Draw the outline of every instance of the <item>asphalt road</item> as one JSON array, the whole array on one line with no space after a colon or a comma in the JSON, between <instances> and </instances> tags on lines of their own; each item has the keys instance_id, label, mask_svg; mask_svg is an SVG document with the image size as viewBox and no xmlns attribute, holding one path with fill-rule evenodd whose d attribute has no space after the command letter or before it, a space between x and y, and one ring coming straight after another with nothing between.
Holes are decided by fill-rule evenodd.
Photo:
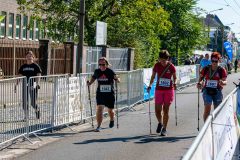
<instances>
[{"instance_id":1,"label":"asphalt road","mask_svg":"<svg viewBox=\"0 0 240 160\"><path fill-rule=\"evenodd\" d=\"M130 112L121 112L119 117L120 127L118 130L115 126L112 130L108 128L108 122L103 124L103 129L100 133L92 132L90 128L87 130L69 137L64 138L57 142L49 144L17 159L22 160L97 160L155 160L174 160L181 159L194 140L198 133L197 128L197 89L193 86L187 88L178 94L177 95L177 118L178 126L175 125L175 104L172 105L170 111L170 118L167 130L169 134L165 137L161 137L155 134L157 123L154 113L152 113L152 130L155 135L149 136L149 117L147 113L148 109L148 103L136 107L138 111ZM234 89L233 81L237 82L240 76L239 72L238 74L231 74L228 78L228 84L223 91L225 96ZM202 114L203 107L202 98L200 95L200 129L203 125ZM151 101L151 108L154 112L154 105Z\"/></svg>"}]
</instances>

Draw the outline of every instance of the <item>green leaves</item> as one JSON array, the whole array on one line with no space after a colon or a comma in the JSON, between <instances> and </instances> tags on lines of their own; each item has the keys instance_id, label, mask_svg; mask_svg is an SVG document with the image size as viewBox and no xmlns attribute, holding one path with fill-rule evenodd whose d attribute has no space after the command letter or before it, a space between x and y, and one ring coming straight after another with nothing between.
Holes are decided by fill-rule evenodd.
<instances>
[{"instance_id":1,"label":"green leaves","mask_svg":"<svg viewBox=\"0 0 240 160\"><path fill-rule=\"evenodd\" d=\"M163 43L162 47L168 49L171 54L176 56L176 53L180 53L178 59L184 59L187 54L191 54L194 49L199 48L206 43L206 38L204 33L203 32L203 26L202 19L196 15L194 15L192 11L196 4L196 0L170 0L172 1L159 0L159 2L168 13L170 13L170 21L172 22L172 26L173 26L171 30L166 36L164 35L160 35L160 39L164 42ZM178 44L178 50L176 50L177 46Z\"/></svg>"},{"instance_id":2,"label":"green leaves","mask_svg":"<svg viewBox=\"0 0 240 160\"><path fill-rule=\"evenodd\" d=\"M4 21L5 16L1 15L0 16L0 23L3 19Z\"/></svg>"},{"instance_id":3,"label":"green leaves","mask_svg":"<svg viewBox=\"0 0 240 160\"><path fill-rule=\"evenodd\" d=\"M154 64L159 52L161 48L167 48L173 56L176 51L176 41L179 41L179 51L180 55L190 51L203 43L201 20L191 12L196 3L195 0L170 0L172 1L161 0L85 0L85 6L86 10L85 15L85 43L90 46L94 46L95 44L96 21L102 21L108 23L108 31L107 44L116 47L130 47L135 48L136 57L135 66L136 68L143 67L150 67ZM80 0L16 0L20 6L19 8L24 14L30 11L33 15L33 18L38 20L45 19L47 29L49 36L61 42L66 41L68 37L78 41L78 21Z\"/></svg>"}]
</instances>

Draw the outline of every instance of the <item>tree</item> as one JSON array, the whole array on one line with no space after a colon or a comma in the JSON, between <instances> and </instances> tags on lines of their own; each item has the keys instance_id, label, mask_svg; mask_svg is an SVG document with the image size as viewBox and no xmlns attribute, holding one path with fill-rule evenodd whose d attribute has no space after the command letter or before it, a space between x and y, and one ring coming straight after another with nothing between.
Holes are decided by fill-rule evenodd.
<instances>
[{"instance_id":1,"label":"tree","mask_svg":"<svg viewBox=\"0 0 240 160\"><path fill-rule=\"evenodd\" d=\"M157 35L166 35L171 27L171 22L169 22L169 15L160 5L157 0L114 0L86 0L85 27L85 43L91 46L95 45L96 21L102 21L108 23L108 44L117 47L131 47L136 48L136 57L140 55L146 57L143 59L138 59L142 62L136 63L136 67L142 66L148 64L144 66L149 66L153 64L152 61L157 58L158 52L160 48L161 42ZM21 11L25 13L30 11L36 19L40 19L44 17L46 20L46 26L49 31L47 35L59 41L65 41L69 36L77 42L78 30L77 23L78 25L78 16L79 0L17 0Z\"/></svg>"},{"instance_id":2,"label":"tree","mask_svg":"<svg viewBox=\"0 0 240 160\"><path fill-rule=\"evenodd\" d=\"M162 48L167 49L169 50L171 54L176 56L179 60L183 60L187 54L191 53L194 48L197 48L201 46L206 44L206 38L204 32L203 25L201 20L198 16L193 14L192 10L196 4L196 0L173 0L171 1L159 0L159 3L162 5L165 10L169 12L170 16L170 21L172 22L172 26L173 26L170 32L165 36L166 35L161 35L159 36L160 38L163 42Z\"/></svg>"},{"instance_id":3,"label":"tree","mask_svg":"<svg viewBox=\"0 0 240 160\"><path fill-rule=\"evenodd\" d=\"M5 16L1 15L0 16L0 23L3 19L4 21Z\"/></svg>"},{"instance_id":4,"label":"tree","mask_svg":"<svg viewBox=\"0 0 240 160\"><path fill-rule=\"evenodd\" d=\"M189 52L194 48L202 44L203 41L201 25L197 16L192 13L191 11L196 3L195 0L170 0L172 1L161 0L86 0L85 27L85 43L90 46L94 46L95 44L96 21L102 21L108 23L108 31L107 44L116 47L130 47L135 48L135 68L144 67L149 67L153 65L157 59L160 48L167 48L172 53L179 53L180 56L184 56L185 53ZM78 41L78 28L79 0L17 0L20 10L24 13L31 12L34 18L39 20L43 18L45 19L47 30L48 28L48 36L61 42L70 38L76 42Z\"/></svg>"}]
</instances>

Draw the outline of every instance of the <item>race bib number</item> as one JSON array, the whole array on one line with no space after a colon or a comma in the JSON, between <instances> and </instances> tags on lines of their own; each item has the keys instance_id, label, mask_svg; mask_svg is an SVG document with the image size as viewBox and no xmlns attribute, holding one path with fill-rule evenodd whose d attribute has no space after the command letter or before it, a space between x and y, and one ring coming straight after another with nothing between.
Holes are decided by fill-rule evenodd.
<instances>
[{"instance_id":1,"label":"race bib number","mask_svg":"<svg viewBox=\"0 0 240 160\"><path fill-rule=\"evenodd\" d=\"M100 92L111 92L111 85L100 85Z\"/></svg>"},{"instance_id":2,"label":"race bib number","mask_svg":"<svg viewBox=\"0 0 240 160\"><path fill-rule=\"evenodd\" d=\"M164 87L170 87L170 84L171 80L169 79L164 78L160 78L159 81L159 86Z\"/></svg>"},{"instance_id":3,"label":"race bib number","mask_svg":"<svg viewBox=\"0 0 240 160\"><path fill-rule=\"evenodd\" d=\"M206 87L211 88L217 88L218 82L217 80L207 80Z\"/></svg>"}]
</instances>

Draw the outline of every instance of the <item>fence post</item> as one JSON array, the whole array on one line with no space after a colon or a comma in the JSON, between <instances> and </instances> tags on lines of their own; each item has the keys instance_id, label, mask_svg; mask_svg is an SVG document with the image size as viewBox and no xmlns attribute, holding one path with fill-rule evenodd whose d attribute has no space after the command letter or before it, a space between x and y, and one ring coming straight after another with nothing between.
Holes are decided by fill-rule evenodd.
<instances>
[{"instance_id":1,"label":"fence post","mask_svg":"<svg viewBox=\"0 0 240 160\"><path fill-rule=\"evenodd\" d=\"M209 115L211 116L211 124L212 138L212 150L213 160L215 160L215 156L214 147L214 137L213 124L213 119L214 119L213 115Z\"/></svg>"},{"instance_id":2,"label":"fence post","mask_svg":"<svg viewBox=\"0 0 240 160\"><path fill-rule=\"evenodd\" d=\"M67 58L68 56L66 55L71 55L68 57L70 58L68 63L70 68L69 67L69 71L67 73L73 74L73 63L74 49L74 42L64 42L65 57L65 74L66 72L66 61L68 58Z\"/></svg>"},{"instance_id":3,"label":"fence post","mask_svg":"<svg viewBox=\"0 0 240 160\"><path fill-rule=\"evenodd\" d=\"M13 39L13 76L15 76L16 70L15 72L16 64L16 50L15 39Z\"/></svg>"},{"instance_id":4,"label":"fence post","mask_svg":"<svg viewBox=\"0 0 240 160\"><path fill-rule=\"evenodd\" d=\"M58 77L54 77L54 81L53 92L53 99L51 111L52 111L51 118L51 126L54 127L55 115L55 110L57 98L56 95L57 97L57 91L58 81Z\"/></svg>"},{"instance_id":5,"label":"fence post","mask_svg":"<svg viewBox=\"0 0 240 160\"><path fill-rule=\"evenodd\" d=\"M69 85L69 76L67 75L64 77L67 78L67 85L66 83L67 87L66 85L67 89L67 96L66 94L67 98L67 102L68 116L68 123L70 123L70 111L69 98L69 88L70 90Z\"/></svg>"},{"instance_id":6,"label":"fence post","mask_svg":"<svg viewBox=\"0 0 240 160\"><path fill-rule=\"evenodd\" d=\"M51 54L50 43L48 39L42 39L40 40L39 41L39 64L42 70L42 74L45 75L50 74L51 65L50 64L50 56Z\"/></svg>"},{"instance_id":7,"label":"fence post","mask_svg":"<svg viewBox=\"0 0 240 160\"><path fill-rule=\"evenodd\" d=\"M102 55L102 57L105 57L109 59L108 55L107 57L107 52L108 48L107 50L108 47L105 45L100 45L97 47L101 47Z\"/></svg>"},{"instance_id":8,"label":"fence post","mask_svg":"<svg viewBox=\"0 0 240 160\"><path fill-rule=\"evenodd\" d=\"M129 72L127 72L127 78L128 76L127 81L127 100L128 102L127 103L129 108L130 106L130 80L131 76Z\"/></svg>"},{"instance_id":9,"label":"fence post","mask_svg":"<svg viewBox=\"0 0 240 160\"><path fill-rule=\"evenodd\" d=\"M127 68L128 72L129 71L133 70L134 66L134 50L136 49L132 48L128 48L128 53Z\"/></svg>"},{"instance_id":10,"label":"fence post","mask_svg":"<svg viewBox=\"0 0 240 160\"><path fill-rule=\"evenodd\" d=\"M24 96L26 101L24 102L26 102L25 105L26 105L25 107L26 111L24 111L26 115L25 114L26 118L27 134L27 138L29 138L29 131L30 127L29 122L30 117L29 116L29 108L31 105L30 93L31 91L30 84L31 84L33 80L31 77L27 82L27 78L25 76L24 81L24 86L22 86L26 89L24 89L25 91Z\"/></svg>"},{"instance_id":11,"label":"fence post","mask_svg":"<svg viewBox=\"0 0 240 160\"><path fill-rule=\"evenodd\" d=\"M141 69L141 78L142 86L141 84L142 88L142 95L141 96L144 100L144 69ZM150 94L150 93L149 92L149 94ZM149 98L149 100L150 100L150 99Z\"/></svg>"}]
</instances>

